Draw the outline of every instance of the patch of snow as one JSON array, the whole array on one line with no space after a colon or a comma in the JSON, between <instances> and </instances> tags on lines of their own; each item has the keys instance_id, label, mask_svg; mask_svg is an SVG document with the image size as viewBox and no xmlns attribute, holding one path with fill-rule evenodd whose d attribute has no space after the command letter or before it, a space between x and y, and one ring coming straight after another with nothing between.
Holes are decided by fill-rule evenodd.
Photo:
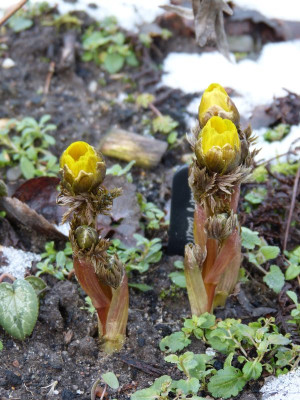
<instances>
[{"instance_id":1,"label":"patch of snow","mask_svg":"<svg viewBox=\"0 0 300 400\"><path fill-rule=\"evenodd\" d=\"M66 222L66 223L58 225L54 224L54 226L57 230L63 234L68 237L69 235L70 226L69 222Z\"/></svg>"},{"instance_id":2,"label":"patch of snow","mask_svg":"<svg viewBox=\"0 0 300 400\"><path fill-rule=\"evenodd\" d=\"M130 31L137 32L139 26L145 23L150 23L154 21L156 17L165 11L158 7L161 5L169 4L169 0L153 0L149 1L145 0L79 0L75 3L68 3L61 0L47 0L48 4L53 6L57 5L60 13L63 14L76 10L81 11L85 11L92 17L99 20L106 18L104 17L114 16L116 17L120 26ZM0 9L6 9L18 1L6 0L0 0ZM31 4L40 2L43 0L31 0ZM88 5L92 3L99 7L93 8Z\"/></svg>"},{"instance_id":3,"label":"patch of snow","mask_svg":"<svg viewBox=\"0 0 300 400\"><path fill-rule=\"evenodd\" d=\"M269 18L275 18L294 21L300 21L300 4L299 0L246 0L234 0L234 4L235 4L242 8L251 9L258 11L262 14Z\"/></svg>"},{"instance_id":4,"label":"patch of snow","mask_svg":"<svg viewBox=\"0 0 300 400\"><path fill-rule=\"evenodd\" d=\"M294 147L294 145L299 146L300 132L300 125L292 126L290 132L285 138L280 141L268 142L264 140L264 133L268 130L265 128L254 130L254 134L258 136L257 144L254 146L261 149L259 153L255 158L257 161L263 159L267 161L271 158L288 152L291 147Z\"/></svg>"},{"instance_id":5,"label":"patch of snow","mask_svg":"<svg viewBox=\"0 0 300 400\"><path fill-rule=\"evenodd\" d=\"M255 106L271 103L274 96L282 96L286 95L284 88L300 93L299 67L300 59L300 40L277 43L273 43L265 45L257 61L246 59L236 63L231 63L218 52L199 54L175 53L170 53L165 60L163 66L164 74L162 80L162 84L173 88L180 89L186 93L205 90L208 85L213 82L218 82L223 86L233 88L241 97L239 101L236 97L235 102L241 101L248 114Z\"/></svg>"},{"instance_id":6,"label":"patch of snow","mask_svg":"<svg viewBox=\"0 0 300 400\"><path fill-rule=\"evenodd\" d=\"M300 367L298 369L285 374L278 377L274 377L267 379L265 384L261 389L262 396L262 400L300 400Z\"/></svg>"},{"instance_id":7,"label":"patch of snow","mask_svg":"<svg viewBox=\"0 0 300 400\"><path fill-rule=\"evenodd\" d=\"M4 273L8 273L12 275L18 279L23 279L26 269L30 269L33 261L40 261L41 259L40 255L31 252L27 252L11 247L0 246L0 251L6 260L9 265L4 265L0 266L0 274Z\"/></svg>"}]
</instances>

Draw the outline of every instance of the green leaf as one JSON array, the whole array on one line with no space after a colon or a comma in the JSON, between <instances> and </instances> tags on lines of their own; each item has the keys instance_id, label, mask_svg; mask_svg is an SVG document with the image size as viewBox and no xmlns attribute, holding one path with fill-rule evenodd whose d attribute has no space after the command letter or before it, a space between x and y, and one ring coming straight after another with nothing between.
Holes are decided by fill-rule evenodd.
<instances>
[{"instance_id":1,"label":"green leaf","mask_svg":"<svg viewBox=\"0 0 300 400\"><path fill-rule=\"evenodd\" d=\"M134 67L138 67L139 66L139 62L136 56L133 52L130 52L128 56L126 58L126 63L130 66Z\"/></svg>"},{"instance_id":2,"label":"green leaf","mask_svg":"<svg viewBox=\"0 0 300 400\"><path fill-rule=\"evenodd\" d=\"M287 280L291 280L297 277L300 273L300 265L295 264L291 263L293 264L290 264L285 273L285 279Z\"/></svg>"},{"instance_id":3,"label":"green leaf","mask_svg":"<svg viewBox=\"0 0 300 400\"><path fill-rule=\"evenodd\" d=\"M15 32L17 33L30 28L33 24L33 21L30 19L19 16L14 16L9 20L8 24L11 29Z\"/></svg>"},{"instance_id":4,"label":"green leaf","mask_svg":"<svg viewBox=\"0 0 300 400\"><path fill-rule=\"evenodd\" d=\"M143 292L147 292L148 291L153 290L153 287L150 286L146 284L130 283L127 285L130 287L132 287L139 290Z\"/></svg>"},{"instance_id":5,"label":"green leaf","mask_svg":"<svg viewBox=\"0 0 300 400\"><path fill-rule=\"evenodd\" d=\"M40 292L44 290L47 286L43 279L40 278L36 276L28 276L24 279L31 284L35 291L38 296Z\"/></svg>"},{"instance_id":6,"label":"green leaf","mask_svg":"<svg viewBox=\"0 0 300 400\"><path fill-rule=\"evenodd\" d=\"M232 367L226 367L217 371L216 375L213 376L208 384L208 389L211 394L215 397L220 397L226 399L232 396L237 396L240 391L242 390L246 383L246 379L244 378L242 373L239 369Z\"/></svg>"},{"instance_id":7,"label":"green leaf","mask_svg":"<svg viewBox=\"0 0 300 400\"><path fill-rule=\"evenodd\" d=\"M183 349L188 346L191 342L191 340L187 338L185 334L182 332L176 332L172 334L163 338L160 343L160 349L163 351L174 353Z\"/></svg>"},{"instance_id":8,"label":"green leaf","mask_svg":"<svg viewBox=\"0 0 300 400\"><path fill-rule=\"evenodd\" d=\"M34 165L27 157L23 156L22 155L20 162L20 168L24 177L27 179L30 179L34 177L35 173L35 169Z\"/></svg>"},{"instance_id":9,"label":"green leaf","mask_svg":"<svg viewBox=\"0 0 300 400\"><path fill-rule=\"evenodd\" d=\"M258 183L263 183L267 181L268 176L268 172L265 166L260 166L256 168L255 168L252 173L251 178Z\"/></svg>"},{"instance_id":10,"label":"green leaf","mask_svg":"<svg viewBox=\"0 0 300 400\"><path fill-rule=\"evenodd\" d=\"M174 264L175 268L182 270L184 270L184 266L183 261L179 260L175 261Z\"/></svg>"},{"instance_id":11,"label":"green leaf","mask_svg":"<svg viewBox=\"0 0 300 400\"><path fill-rule=\"evenodd\" d=\"M296 293L292 291L287 291L286 293L297 306L298 302L298 301Z\"/></svg>"},{"instance_id":12,"label":"green leaf","mask_svg":"<svg viewBox=\"0 0 300 400\"><path fill-rule=\"evenodd\" d=\"M0 341L0 351L4 350L3 349L3 344L1 340Z\"/></svg>"},{"instance_id":13,"label":"green leaf","mask_svg":"<svg viewBox=\"0 0 300 400\"><path fill-rule=\"evenodd\" d=\"M241 236L242 240L242 246L247 249L254 249L256 245L260 245L260 240L258 236L259 233L251 230L245 227L243 227L241 228L242 232Z\"/></svg>"},{"instance_id":14,"label":"green leaf","mask_svg":"<svg viewBox=\"0 0 300 400\"><path fill-rule=\"evenodd\" d=\"M285 280L284 279L284 275L281 270L277 265L271 265L270 267L270 271L263 277L263 281L266 283L269 288L273 289L275 293L279 293L283 287L284 285Z\"/></svg>"},{"instance_id":15,"label":"green leaf","mask_svg":"<svg viewBox=\"0 0 300 400\"><path fill-rule=\"evenodd\" d=\"M177 381L173 381L172 384L172 388L178 389L182 391L185 395L192 394L197 394L198 390L199 390L200 386L199 380L195 378L191 378L186 380L181 379Z\"/></svg>"},{"instance_id":16,"label":"green leaf","mask_svg":"<svg viewBox=\"0 0 300 400\"><path fill-rule=\"evenodd\" d=\"M13 284L5 283L0 283L0 325L13 337L17 339L23 340L31 334L36 322L38 314L38 309L39 305L37 296L33 288L30 283L24 280L15 280Z\"/></svg>"},{"instance_id":17,"label":"green leaf","mask_svg":"<svg viewBox=\"0 0 300 400\"><path fill-rule=\"evenodd\" d=\"M107 71L112 74L113 74L121 70L124 64L125 58L121 55L118 53L111 53L107 54L104 60L104 66Z\"/></svg>"},{"instance_id":18,"label":"green leaf","mask_svg":"<svg viewBox=\"0 0 300 400\"><path fill-rule=\"evenodd\" d=\"M248 361L244 366L242 372L243 370L244 377L248 380L254 379L258 379L261 375L262 371L262 364L259 362L252 361Z\"/></svg>"},{"instance_id":19,"label":"green leaf","mask_svg":"<svg viewBox=\"0 0 300 400\"><path fill-rule=\"evenodd\" d=\"M115 389L115 390L119 388L119 384L118 380L116 376L113 372L108 372L106 373L101 375L102 380L109 386L113 389Z\"/></svg>"},{"instance_id":20,"label":"green leaf","mask_svg":"<svg viewBox=\"0 0 300 400\"><path fill-rule=\"evenodd\" d=\"M265 188L261 187L259 188L255 188L250 191L246 194L244 198L250 203L254 205L261 204L265 198L267 194L267 190Z\"/></svg>"},{"instance_id":21,"label":"green leaf","mask_svg":"<svg viewBox=\"0 0 300 400\"><path fill-rule=\"evenodd\" d=\"M131 396L131 400L153 400L158 399L159 395L156 390L151 387L150 388L139 390L132 394Z\"/></svg>"},{"instance_id":22,"label":"green leaf","mask_svg":"<svg viewBox=\"0 0 300 400\"><path fill-rule=\"evenodd\" d=\"M131 400L151 400L158 399L160 395L162 392L166 395L164 398L168 395L172 381L171 377L166 375L163 375L155 380L154 384L150 387L146 389L140 390L131 395Z\"/></svg>"},{"instance_id":23,"label":"green leaf","mask_svg":"<svg viewBox=\"0 0 300 400\"><path fill-rule=\"evenodd\" d=\"M167 140L170 145L174 144L176 142L178 135L178 133L176 131L172 131L168 136Z\"/></svg>"},{"instance_id":24,"label":"green leaf","mask_svg":"<svg viewBox=\"0 0 300 400\"><path fill-rule=\"evenodd\" d=\"M265 257L266 261L271 259L275 259L279 254L280 252L280 248L277 246L262 246L260 249L260 251L263 255Z\"/></svg>"},{"instance_id":25,"label":"green leaf","mask_svg":"<svg viewBox=\"0 0 300 400\"><path fill-rule=\"evenodd\" d=\"M177 364L179 359L177 355L173 354L171 354L167 356L164 359L166 362L175 363Z\"/></svg>"},{"instance_id":26,"label":"green leaf","mask_svg":"<svg viewBox=\"0 0 300 400\"><path fill-rule=\"evenodd\" d=\"M157 117L152 121L153 130L156 134L156 132L160 132L166 134L168 134L174 130L179 124L178 122L174 120L171 116L167 115L161 115Z\"/></svg>"},{"instance_id":27,"label":"green leaf","mask_svg":"<svg viewBox=\"0 0 300 400\"><path fill-rule=\"evenodd\" d=\"M286 345L290 343L291 341L286 337L281 334L270 334L267 339L267 340L269 344L278 345Z\"/></svg>"},{"instance_id":28,"label":"green leaf","mask_svg":"<svg viewBox=\"0 0 300 400\"><path fill-rule=\"evenodd\" d=\"M185 276L183 271L174 271L168 275L171 279L174 284L182 288L186 288L186 281Z\"/></svg>"},{"instance_id":29,"label":"green leaf","mask_svg":"<svg viewBox=\"0 0 300 400\"><path fill-rule=\"evenodd\" d=\"M264 134L264 139L269 142L278 141L282 140L290 131L291 127L288 125L283 123L278 125L273 129L268 129Z\"/></svg>"},{"instance_id":30,"label":"green leaf","mask_svg":"<svg viewBox=\"0 0 300 400\"><path fill-rule=\"evenodd\" d=\"M191 367L188 369L191 377L194 377L198 379L202 379L205 376L208 371L206 371L206 364L210 361L212 360L213 356L212 356L205 354L194 354L193 358L196 363L195 367Z\"/></svg>"},{"instance_id":31,"label":"green leaf","mask_svg":"<svg viewBox=\"0 0 300 400\"><path fill-rule=\"evenodd\" d=\"M206 312L199 317L198 316L197 322L197 326L203 328L208 329L215 325L216 319L215 315Z\"/></svg>"}]
</instances>

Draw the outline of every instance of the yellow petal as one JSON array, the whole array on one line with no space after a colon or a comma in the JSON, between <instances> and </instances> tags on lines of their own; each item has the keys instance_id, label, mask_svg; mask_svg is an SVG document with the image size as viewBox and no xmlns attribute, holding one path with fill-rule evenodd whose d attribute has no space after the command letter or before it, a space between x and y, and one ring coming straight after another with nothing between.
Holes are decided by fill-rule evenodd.
<instances>
[{"instance_id":1,"label":"yellow petal","mask_svg":"<svg viewBox=\"0 0 300 400\"><path fill-rule=\"evenodd\" d=\"M78 141L71 144L64 152L61 158L60 163L62 169L66 164L75 179L79 174L81 170L87 173L96 173L96 167L98 160L99 162L98 156L94 148L87 143L82 141Z\"/></svg>"},{"instance_id":2,"label":"yellow petal","mask_svg":"<svg viewBox=\"0 0 300 400\"><path fill-rule=\"evenodd\" d=\"M60 160L60 166L62 170L63 177L62 182L63 184L67 182L71 187L74 193L80 193L90 191L101 184L105 176L106 167L105 166L105 162L101 153L97 153L95 149L87 143L82 141L78 141L71 144L63 153Z\"/></svg>"},{"instance_id":3,"label":"yellow petal","mask_svg":"<svg viewBox=\"0 0 300 400\"><path fill-rule=\"evenodd\" d=\"M230 110L228 103L228 95L224 88L220 85L216 83L212 83L204 92L200 103L199 110L199 118L201 118L205 114L207 110L213 106L218 106L227 112L231 111Z\"/></svg>"},{"instance_id":4,"label":"yellow petal","mask_svg":"<svg viewBox=\"0 0 300 400\"><path fill-rule=\"evenodd\" d=\"M209 150L216 146L221 148L227 145L231 145L232 149L236 148L238 151L240 148L240 142L236 126L234 125L232 121L215 116L209 120L200 133L202 145L202 151L204 155L208 153Z\"/></svg>"}]
</instances>

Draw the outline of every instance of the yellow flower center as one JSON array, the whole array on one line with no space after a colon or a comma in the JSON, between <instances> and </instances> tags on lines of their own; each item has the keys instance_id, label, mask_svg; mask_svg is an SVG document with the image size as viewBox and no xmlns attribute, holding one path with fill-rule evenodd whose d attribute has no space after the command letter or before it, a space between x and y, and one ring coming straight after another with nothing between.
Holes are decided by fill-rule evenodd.
<instances>
[{"instance_id":1,"label":"yellow flower center","mask_svg":"<svg viewBox=\"0 0 300 400\"><path fill-rule=\"evenodd\" d=\"M204 155L211 149L216 146L221 148L226 145L230 145L234 150L235 146L238 151L240 148L240 140L238 134L237 129L233 122L227 119L223 119L217 116L213 116L215 117L210 118L202 130L200 134L202 139L202 151Z\"/></svg>"},{"instance_id":2,"label":"yellow flower center","mask_svg":"<svg viewBox=\"0 0 300 400\"><path fill-rule=\"evenodd\" d=\"M230 111L230 107L228 105L228 95L224 88L220 85L216 83L213 83L204 91L199 108L199 116L202 117L202 116L207 110L213 106L217 106L221 108L225 111L228 112Z\"/></svg>"},{"instance_id":3,"label":"yellow flower center","mask_svg":"<svg viewBox=\"0 0 300 400\"><path fill-rule=\"evenodd\" d=\"M99 162L98 156L94 148L87 143L82 141L78 141L71 144L63 153L60 162L61 169L66 165L71 172L74 178L75 178L79 175L80 171L84 171L87 173L96 173L96 168L98 160Z\"/></svg>"}]
</instances>

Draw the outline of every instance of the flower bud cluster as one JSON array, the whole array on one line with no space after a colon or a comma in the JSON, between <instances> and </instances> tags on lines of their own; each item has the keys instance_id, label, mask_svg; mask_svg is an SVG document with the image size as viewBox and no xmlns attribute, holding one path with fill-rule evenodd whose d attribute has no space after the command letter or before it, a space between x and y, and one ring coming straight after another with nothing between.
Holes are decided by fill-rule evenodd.
<instances>
[{"instance_id":1,"label":"flower bud cluster","mask_svg":"<svg viewBox=\"0 0 300 400\"><path fill-rule=\"evenodd\" d=\"M234 104L223 87L215 83L209 86L203 94L199 108L199 122L201 130L198 136L195 146L195 152L198 163L200 167L206 167L209 171L224 174L230 172L239 165L241 158L241 145L237 127L239 123L239 114Z\"/></svg>"},{"instance_id":2,"label":"flower bud cluster","mask_svg":"<svg viewBox=\"0 0 300 400\"><path fill-rule=\"evenodd\" d=\"M96 225L96 219L98 214L108 214L112 206L113 199L121 194L121 190L117 189L107 190L102 184L104 180L106 172L106 165L103 157L101 153L87 143L82 141L78 141L71 144L63 153L60 160L61 174L61 182L62 190L57 203L69 207L63 218L63 222L71 216L73 217L70 226L70 239L74 256L92 265L98 278L103 283L115 289L120 286L125 273L123 264L118 260L116 256L112 257L108 255L107 250L109 246L109 241L100 237Z\"/></svg>"}]
</instances>

